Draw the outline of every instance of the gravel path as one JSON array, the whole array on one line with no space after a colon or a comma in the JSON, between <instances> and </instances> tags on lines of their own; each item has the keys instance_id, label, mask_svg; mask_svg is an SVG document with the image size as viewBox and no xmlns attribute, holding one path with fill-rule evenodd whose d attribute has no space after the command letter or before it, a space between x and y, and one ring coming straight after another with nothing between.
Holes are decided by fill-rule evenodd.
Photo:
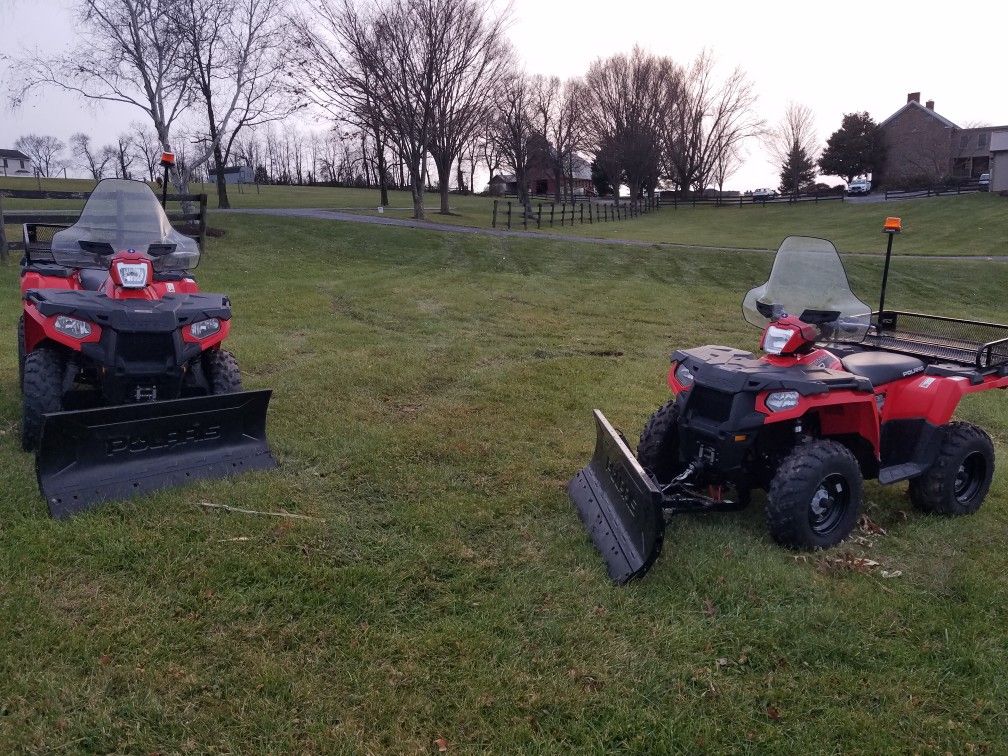
<instances>
[{"instance_id":1,"label":"gravel path","mask_svg":"<svg viewBox=\"0 0 1008 756\"><path fill-rule=\"evenodd\" d=\"M249 209L211 210L211 212L289 217L298 217L386 226L413 228L442 232L502 238L536 238L555 241L565 241L594 244L606 244L639 247L661 247L742 252L776 252L776 249L643 241L639 240L595 237L568 234L546 233L538 231L513 230L475 227L362 214L342 211L317 208L253 208ZM898 254L900 259L1008 262L1008 256L971 256ZM843 256L864 257L882 257L882 252L843 252Z\"/></svg>"}]
</instances>

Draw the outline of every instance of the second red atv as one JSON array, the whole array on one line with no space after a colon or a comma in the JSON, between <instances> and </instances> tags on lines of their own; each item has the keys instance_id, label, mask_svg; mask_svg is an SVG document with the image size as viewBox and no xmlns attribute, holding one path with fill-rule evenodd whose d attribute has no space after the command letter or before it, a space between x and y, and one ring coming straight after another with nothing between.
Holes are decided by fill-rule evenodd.
<instances>
[{"instance_id":1,"label":"second red atv","mask_svg":"<svg viewBox=\"0 0 1008 756\"><path fill-rule=\"evenodd\" d=\"M236 358L221 345L230 332L232 313L227 295L200 292L191 274L201 255L195 240L176 231L149 186L137 181L106 179L97 184L75 225L57 230L50 244L39 243L39 228L25 228L25 253L21 274L23 314L18 331L20 377L23 396L22 441L25 450L37 450L36 465L40 487L54 516L70 515L99 500L120 498L192 480L275 466L264 437L269 391L243 392Z\"/></svg>"},{"instance_id":2,"label":"second red atv","mask_svg":"<svg viewBox=\"0 0 1008 756\"><path fill-rule=\"evenodd\" d=\"M798 549L828 548L847 538L859 519L863 479L877 478L883 485L908 480L912 504L928 513L959 515L977 511L989 490L995 465L993 443L981 428L952 418L961 397L979 391L1008 388L1008 326L889 310L884 305L893 236L900 228L899 219L887 219L889 238L879 311L874 312L854 295L835 247L826 240L791 236L780 246L768 282L748 292L743 305L745 319L763 329L763 356L721 345L675 351L667 379L674 397L653 414L641 434L636 453L597 409L597 441L593 460L570 481L568 491L614 582L622 583L647 571L660 553L667 516L681 512L734 509L747 505L752 488L766 489L766 520L773 538L783 546Z\"/></svg>"}]
</instances>

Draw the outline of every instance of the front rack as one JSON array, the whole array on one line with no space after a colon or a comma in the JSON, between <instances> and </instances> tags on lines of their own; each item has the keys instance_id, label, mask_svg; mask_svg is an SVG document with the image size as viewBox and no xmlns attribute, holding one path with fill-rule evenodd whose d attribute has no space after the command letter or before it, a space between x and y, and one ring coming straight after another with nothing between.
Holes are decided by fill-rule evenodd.
<instances>
[{"instance_id":1,"label":"front rack","mask_svg":"<svg viewBox=\"0 0 1008 756\"><path fill-rule=\"evenodd\" d=\"M872 325L863 343L870 346L928 359L976 367L979 371L1008 366L1008 325L907 312L886 310L872 314Z\"/></svg>"}]
</instances>

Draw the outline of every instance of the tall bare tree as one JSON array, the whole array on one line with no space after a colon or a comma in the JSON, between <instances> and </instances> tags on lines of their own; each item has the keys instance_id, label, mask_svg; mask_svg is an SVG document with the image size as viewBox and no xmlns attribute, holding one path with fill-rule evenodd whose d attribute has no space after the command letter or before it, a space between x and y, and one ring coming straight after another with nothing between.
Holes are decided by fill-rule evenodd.
<instances>
[{"instance_id":1,"label":"tall bare tree","mask_svg":"<svg viewBox=\"0 0 1008 756\"><path fill-rule=\"evenodd\" d=\"M377 126L406 166L413 200L413 218L423 219L426 214L424 205L425 165L431 142L432 125L435 117L435 91L441 55L449 42L444 36L446 26L437 19L442 0L388 0L361 8L348 0L308 0L310 12L299 15L293 21L299 52L298 60L302 81L301 94L331 113Z\"/></svg>"},{"instance_id":2,"label":"tall bare tree","mask_svg":"<svg viewBox=\"0 0 1008 756\"><path fill-rule=\"evenodd\" d=\"M281 82L286 60L285 0L177 0L174 15L177 33L184 42L183 59L193 83L193 92L205 117L205 125L209 138L187 164L191 172L212 161L215 172L219 208L230 208L224 171L234 143L242 129L285 117L292 109Z\"/></svg>"},{"instance_id":3,"label":"tall bare tree","mask_svg":"<svg viewBox=\"0 0 1008 756\"><path fill-rule=\"evenodd\" d=\"M35 166L42 176L49 177L53 168L57 166L60 154L65 148L64 142L55 137L51 136L30 134L18 138L15 142L14 147L30 157Z\"/></svg>"},{"instance_id":4,"label":"tall bare tree","mask_svg":"<svg viewBox=\"0 0 1008 756\"><path fill-rule=\"evenodd\" d=\"M671 59L649 54L636 46L630 54L618 54L604 60L599 59L591 64L585 78L588 95L585 112L588 133L596 154L607 154L608 160L618 163L620 170L614 173L607 168L608 175L623 175L634 198L644 191L652 194L660 178L661 148L664 131L668 128L670 110L680 89L681 72Z\"/></svg>"},{"instance_id":5,"label":"tall bare tree","mask_svg":"<svg viewBox=\"0 0 1008 756\"><path fill-rule=\"evenodd\" d=\"M514 73L497 90L495 114L491 127L491 138L495 144L502 163L514 172L518 200L528 213L529 209L528 171L533 137L534 97L533 86L528 76L523 73Z\"/></svg>"},{"instance_id":6,"label":"tall bare tree","mask_svg":"<svg viewBox=\"0 0 1008 756\"><path fill-rule=\"evenodd\" d=\"M709 51L702 51L684 73L671 112L672 116L664 147L664 170L683 189L693 188L702 192L720 169L722 173L741 154L740 147L743 142L764 132L765 124L755 113L756 94L753 86L741 68L736 68L723 80L717 80L715 60Z\"/></svg>"},{"instance_id":7,"label":"tall bare tree","mask_svg":"<svg viewBox=\"0 0 1008 756\"><path fill-rule=\"evenodd\" d=\"M77 159L79 167L88 171L94 180L98 181L104 178L109 163L114 163L116 156L116 149L110 145L98 148L92 147L90 138L87 134L80 132L70 136L70 146L72 151Z\"/></svg>"},{"instance_id":8,"label":"tall bare tree","mask_svg":"<svg viewBox=\"0 0 1008 756\"><path fill-rule=\"evenodd\" d=\"M135 153L144 162L144 169L151 183L156 180L158 167L160 163L161 151L161 145L156 133L152 131L150 127L142 122L137 121L130 125L129 137L133 145Z\"/></svg>"},{"instance_id":9,"label":"tall bare tree","mask_svg":"<svg viewBox=\"0 0 1008 756\"><path fill-rule=\"evenodd\" d=\"M435 12L429 17L435 26L427 31L440 47L434 51L433 115L429 151L437 170L440 193L440 214L450 214L449 197L452 164L458 159L463 147L492 111L496 86L509 65L511 50L505 36L507 14L494 14L491 5L475 0L434 0Z\"/></svg>"},{"instance_id":10,"label":"tall bare tree","mask_svg":"<svg viewBox=\"0 0 1008 756\"><path fill-rule=\"evenodd\" d=\"M575 78L562 82L558 77L539 77L534 77L535 107L534 129L543 136L547 144L543 161L554 178L554 200L560 203L565 174L570 178L575 152L582 148L585 131L585 124L582 115L587 93L582 81Z\"/></svg>"},{"instance_id":11,"label":"tall bare tree","mask_svg":"<svg viewBox=\"0 0 1008 756\"><path fill-rule=\"evenodd\" d=\"M190 103L190 80L183 62L184 46L177 33L172 11L179 0L78 0L78 43L65 52L53 55L33 50L18 63L22 76L11 97L12 104L19 105L38 85L51 86L96 101L124 103L142 110L150 118L163 150L173 150L172 126ZM181 179L176 168L176 181Z\"/></svg>"},{"instance_id":12,"label":"tall bare tree","mask_svg":"<svg viewBox=\"0 0 1008 756\"><path fill-rule=\"evenodd\" d=\"M766 135L765 142L782 173L782 186L795 193L800 191L803 181L809 171L814 175L815 162L818 155L818 145L814 115L809 107L791 101L780 123Z\"/></svg>"}]
</instances>

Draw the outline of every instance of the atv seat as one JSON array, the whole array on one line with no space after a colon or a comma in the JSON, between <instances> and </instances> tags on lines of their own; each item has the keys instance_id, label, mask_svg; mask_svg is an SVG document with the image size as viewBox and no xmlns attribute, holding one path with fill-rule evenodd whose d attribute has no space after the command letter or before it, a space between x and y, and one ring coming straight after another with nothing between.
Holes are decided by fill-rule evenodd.
<instances>
[{"instance_id":1,"label":"atv seat","mask_svg":"<svg viewBox=\"0 0 1008 756\"><path fill-rule=\"evenodd\" d=\"M109 275L107 270L83 268L79 270L79 279L83 288L90 291L97 291L101 289Z\"/></svg>"},{"instance_id":2,"label":"atv seat","mask_svg":"<svg viewBox=\"0 0 1008 756\"><path fill-rule=\"evenodd\" d=\"M882 351L865 351L843 357L841 361L844 367L848 372L866 378L875 386L883 384L924 371L925 365L920 359L911 356Z\"/></svg>"}]
</instances>

